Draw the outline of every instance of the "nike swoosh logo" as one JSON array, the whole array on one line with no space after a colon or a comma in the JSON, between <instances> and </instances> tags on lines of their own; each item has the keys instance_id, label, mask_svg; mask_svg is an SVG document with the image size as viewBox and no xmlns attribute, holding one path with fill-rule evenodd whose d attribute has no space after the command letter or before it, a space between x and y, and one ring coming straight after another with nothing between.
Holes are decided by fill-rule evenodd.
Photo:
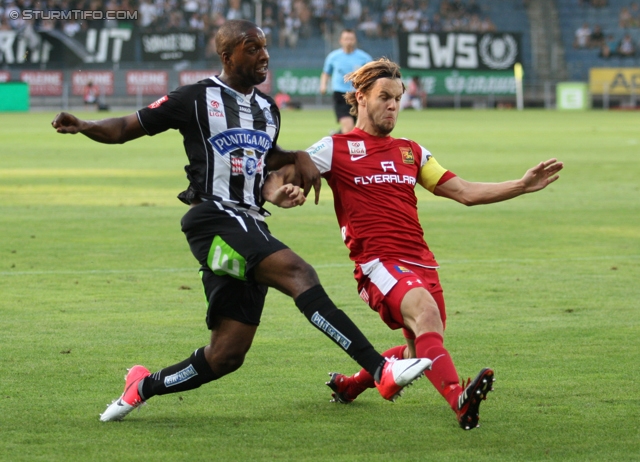
<instances>
[{"instance_id":1,"label":"nike swoosh logo","mask_svg":"<svg viewBox=\"0 0 640 462\"><path fill-rule=\"evenodd\" d=\"M408 370L420 362L421 361L417 360L412 363L413 364L408 365L402 373L406 372Z\"/></svg>"},{"instance_id":2,"label":"nike swoosh logo","mask_svg":"<svg viewBox=\"0 0 640 462\"><path fill-rule=\"evenodd\" d=\"M367 156L366 155L366 154L362 155L351 155L351 161L356 161L361 159Z\"/></svg>"}]
</instances>

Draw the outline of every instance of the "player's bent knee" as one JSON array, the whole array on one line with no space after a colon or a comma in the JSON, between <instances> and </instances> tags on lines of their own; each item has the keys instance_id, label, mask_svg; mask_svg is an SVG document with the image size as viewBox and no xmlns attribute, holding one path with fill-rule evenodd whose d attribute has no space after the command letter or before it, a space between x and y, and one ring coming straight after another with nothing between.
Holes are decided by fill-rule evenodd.
<instances>
[{"instance_id":1,"label":"player's bent knee","mask_svg":"<svg viewBox=\"0 0 640 462\"><path fill-rule=\"evenodd\" d=\"M212 365L212 370L216 371L218 374L223 375L229 374L237 370L241 367L244 362L245 354L233 353L217 358L214 365Z\"/></svg>"}]
</instances>

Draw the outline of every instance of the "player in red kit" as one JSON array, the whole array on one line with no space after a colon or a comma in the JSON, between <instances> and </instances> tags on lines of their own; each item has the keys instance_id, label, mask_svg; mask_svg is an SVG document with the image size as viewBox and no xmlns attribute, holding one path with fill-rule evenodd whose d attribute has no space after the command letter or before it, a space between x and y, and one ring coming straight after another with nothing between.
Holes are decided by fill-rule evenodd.
<instances>
[{"instance_id":1,"label":"player in red kit","mask_svg":"<svg viewBox=\"0 0 640 462\"><path fill-rule=\"evenodd\" d=\"M355 276L361 298L393 329L402 328L408 344L395 347L382 354L387 357L408 358L428 358L433 361L431 370L424 373L455 412L461 428L468 430L478 427L480 403L492 389L494 371L486 367L473 379L462 385L451 357L443 343L446 315L443 294L437 272L438 264L426 243L417 212L417 200L414 189L417 183L436 195L446 197L466 205L474 205L504 201L523 194L540 190L556 180L563 164L553 159L543 162L528 170L521 179L499 183L467 182L439 165L429 151L414 141L389 137L395 125L404 88L399 67L388 59L381 59L367 64L347 76L356 90L345 96L357 119L356 128L348 134L324 138L307 150L334 193L335 209L343 239L355 264ZM332 372L328 386L332 389L334 402L351 403L362 391L375 386L370 374L362 370L351 377ZM288 167L273 174L266 183L263 194L286 182L294 172L294 167Z\"/></svg>"}]
</instances>

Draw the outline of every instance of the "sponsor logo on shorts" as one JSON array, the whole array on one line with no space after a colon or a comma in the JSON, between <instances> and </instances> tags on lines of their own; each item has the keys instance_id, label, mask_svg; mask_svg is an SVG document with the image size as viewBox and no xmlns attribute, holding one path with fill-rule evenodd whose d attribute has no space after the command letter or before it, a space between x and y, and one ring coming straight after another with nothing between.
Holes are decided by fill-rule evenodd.
<instances>
[{"instance_id":1,"label":"sponsor logo on shorts","mask_svg":"<svg viewBox=\"0 0 640 462\"><path fill-rule=\"evenodd\" d=\"M396 266L395 264L394 269L400 273L413 273L413 271L403 266L397 265Z\"/></svg>"},{"instance_id":2,"label":"sponsor logo on shorts","mask_svg":"<svg viewBox=\"0 0 640 462\"><path fill-rule=\"evenodd\" d=\"M193 365L189 365L188 367L176 373L169 376L165 377L164 382L165 387L169 387L177 385L186 381L190 379L198 374Z\"/></svg>"},{"instance_id":3,"label":"sponsor logo on shorts","mask_svg":"<svg viewBox=\"0 0 640 462\"><path fill-rule=\"evenodd\" d=\"M317 312L312 315L311 322L324 332L341 346L344 350L348 349L352 342L351 340L346 337L333 326L323 317Z\"/></svg>"},{"instance_id":4,"label":"sponsor logo on shorts","mask_svg":"<svg viewBox=\"0 0 640 462\"><path fill-rule=\"evenodd\" d=\"M399 147L402 157L403 163L408 164L414 164L414 156L412 151L410 147Z\"/></svg>"},{"instance_id":5,"label":"sponsor logo on shorts","mask_svg":"<svg viewBox=\"0 0 640 462\"><path fill-rule=\"evenodd\" d=\"M365 288L364 288L360 291L359 295L362 300L366 303L368 304L369 302L369 295Z\"/></svg>"}]
</instances>

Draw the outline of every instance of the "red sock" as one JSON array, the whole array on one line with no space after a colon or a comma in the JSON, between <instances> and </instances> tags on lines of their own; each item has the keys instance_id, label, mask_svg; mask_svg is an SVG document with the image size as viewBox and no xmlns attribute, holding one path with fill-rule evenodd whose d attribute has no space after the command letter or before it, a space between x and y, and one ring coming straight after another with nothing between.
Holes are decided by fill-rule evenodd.
<instances>
[{"instance_id":1,"label":"red sock","mask_svg":"<svg viewBox=\"0 0 640 462\"><path fill-rule=\"evenodd\" d=\"M373 378L364 368L352 377L358 385L368 388L375 388L375 383ZM390 358L394 356L399 359L403 359L403 355L406 345L400 345L391 348L381 354L386 358Z\"/></svg>"},{"instance_id":2,"label":"red sock","mask_svg":"<svg viewBox=\"0 0 640 462\"><path fill-rule=\"evenodd\" d=\"M443 337L439 334L435 332L429 332L419 336L415 339L416 355L420 358L430 358L433 362L431 370L425 371L425 375L431 382L437 390L447 401L454 410L457 405L457 399L462 389L459 383L459 378L454 364L450 355L443 345Z\"/></svg>"}]
</instances>

